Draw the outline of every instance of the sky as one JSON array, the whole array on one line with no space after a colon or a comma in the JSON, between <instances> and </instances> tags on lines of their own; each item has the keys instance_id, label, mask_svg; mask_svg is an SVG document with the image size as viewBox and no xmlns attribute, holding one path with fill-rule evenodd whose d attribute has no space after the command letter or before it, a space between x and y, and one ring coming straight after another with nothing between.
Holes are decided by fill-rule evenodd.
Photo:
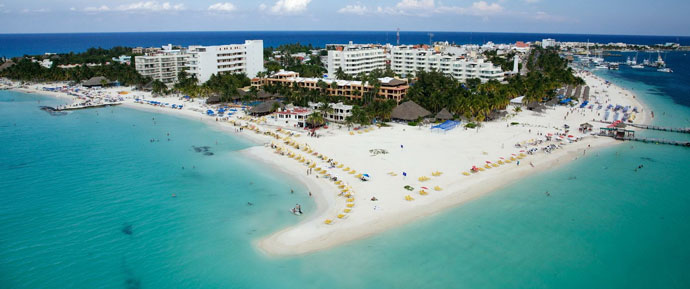
<instances>
[{"instance_id":1,"label":"sky","mask_svg":"<svg viewBox=\"0 0 690 289\"><path fill-rule=\"evenodd\" d=\"M565 0L404 0L358 1L342 0L167 0L163 1L113 0L0 0L0 33L128 32L167 31L234 31L257 30L334 30L391 31L397 28L406 31L514 32L545 33L615 34L690 36L690 18L685 15L690 9L690 0Z\"/></svg>"}]
</instances>

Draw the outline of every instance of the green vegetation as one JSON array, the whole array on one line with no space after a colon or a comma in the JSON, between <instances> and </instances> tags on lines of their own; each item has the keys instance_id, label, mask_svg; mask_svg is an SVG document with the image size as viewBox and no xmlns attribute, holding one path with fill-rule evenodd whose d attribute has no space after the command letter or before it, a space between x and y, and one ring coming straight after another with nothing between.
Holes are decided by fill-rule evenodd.
<instances>
[{"instance_id":1,"label":"green vegetation","mask_svg":"<svg viewBox=\"0 0 690 289\"><path fill-rule=\"evenodd\" d=\"M198 85L198 80L194 75L190 75L183 71L178 74L178 83L173 86L174 90L191 97L205 97L216 94L221 102L227 102L231 101L239 95L238 89L251 85L249 78L243 74L222 74L218 75L214 74L202 85Z\"/></svg>"},{"instance_id":2,"label":"green vegetation","mask_svg":"<svg viewBox=\"0 0 690 289\"><path fill-rule=\"evenodd\" d=\"M151 80L142 76L131 66L115 62L107 65L93 66L88 66L84 65L73 68L64 69L59 67L54 63L51 68L46 68L26 58L17 61L17 64L1 72L0 76L15 80L40 82L57 81L69 81L80 82L95 76L104 76L111 80L116 80L125 85L142 85L147 83Z\"/></svg>"},{"instance_id":3,"label":"green vegetation","mask_svg":"<svg viewBox=\"0 0 690 289\"><path fill-rule=\"evenodd\" d=\"M577 85L584 84L583 80L574 76L572 70L568 68L566 60L561 58L555 50L546 50L535 47L529 57L526 65L530 72L525 76L518 75L508 79L506 85L494 80L483 83L478 79L469 79L463 84L439 72L434 71L430 72L420 71L416 73L417 79L408 91L407 100L412 100L433 113L439 112L444 107L454 114L479 121L483 121L489 118L492 112L505 109L509 103L510 99L521 95L525 95L525 102L545 101L554 97L556 89L566 84Z\"/></svg>"},{"instance_id":4,"label":"green vegetation","mask_svg":"<svg viewBox=\"0 0 690 289\"><path fill-rule=\"evenodd\" d=\"M131 55L131 48L121 47L115 47L110 49L96 48L91 48L84 52L80 53L71 53L48 55L26 56L22 58L15 58L16 65L10 68L0 72L0 76L15 80L44 82L47 81L72 81L79 82L95 76L103 76L109 79L118 81L124 85L142 85L148 83L150 79L143 77L135 70L133 65L122 64L112 61L112 57L118 57L121 55ZM46 68L32 61L32 58L38 61L45 59L50 59L53 63L52 68ZM74 68L59 68L58 65L67 65L74 64L81 65ZM90 67L85 64L92 64Z\"/></svg>"},{"instance_id":5,"label":"green vegetation","mask_svg":"<svg viewBox=\"0 0 690 289\"><path fill-rule=\"evenodd\" d=\"M504 71L512 71L513 67L514 56L516 55L516 52L510 52L506 54L502 55L498 55L496 50L488 50L483 53L487 60L492 63L496 66L500 67ZM519 64L518 67L521 68L521 64Z\"/></svg>"}]
</instances>

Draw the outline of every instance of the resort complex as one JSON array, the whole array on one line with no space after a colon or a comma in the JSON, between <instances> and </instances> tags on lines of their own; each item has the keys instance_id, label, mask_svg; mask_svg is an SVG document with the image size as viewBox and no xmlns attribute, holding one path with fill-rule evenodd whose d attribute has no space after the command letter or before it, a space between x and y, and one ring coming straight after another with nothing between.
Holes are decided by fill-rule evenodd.
<instances>
[{"instance_id":1,"label":"resort complex","mask_svg":"<svg viewBox=\"0 0 690 289\"><path fill-rule=\"evenodd\" d=\"M361 99L366 93L371 92L377 89L376 98L382 100L394 100L397 102L401 101L406 95L409 86L406 79L400 79L388 77L378 79L379 82L377 87L373 84L365 81L353 80L341 80L330 78L304 78L299 76L299 73L290 71L280 71L264 78L256 78L252 79L252 86L259 88L266 86L278 86L291 87L295 86L309 90L325 91L326 95L346 98L350 100Z\"/></svg>"},{"instance_id":2,"label":"resort complex","mask_svg":"<svg viewBox=\"0 0 690 289\"><path fill-rule=\"evenodd\" d=\"M404 76L413 76L419 70L426 71L437 70L460 81L464 81L468 79L476 78L484 82L491 80L504 81L504 73L500 67L495 67L493 64L482 59L470 59L464 56L458 56L447 53L441 52L439 47L431 48L425 45L419 46L411 46L394 46L391 52L391 69L397 74Z\"/></svg>"},{"instance_id":3,"label":"resort complex","mask_svg":"<svg viewBox=\"0 0 690 289\"><path fill-rule=\"evenodd\" d=\"M367 73L376 70L384 70L386 66L386 58L384 48L378 45L368 44L354 44L352 42L342 45L335 44L327 45L328 55L327 63L328 65L328 75L332 77L340 70L347 75L354 76L363 73Z\"/></svg>"},{"instance_id":4,"label":"resort complex","mask_svg":"<svg viewBox=\"0 0 690 289\"><path fill-rule=\"evenodd\" d=\"M145 49L146 53L144 56L136 56L136 69L141 75L170 84L178 83L178 73L185 71L195 77L200 83L204 83L214 74L244 74L252 78L264 70L263 63L263 40L248 40L243 44L238 44L214 46L191 46L187 48L173 49L172 45L165 46L161 49ZM136 52L145 50L141 49Z\"/></svg>"}]
</instances>

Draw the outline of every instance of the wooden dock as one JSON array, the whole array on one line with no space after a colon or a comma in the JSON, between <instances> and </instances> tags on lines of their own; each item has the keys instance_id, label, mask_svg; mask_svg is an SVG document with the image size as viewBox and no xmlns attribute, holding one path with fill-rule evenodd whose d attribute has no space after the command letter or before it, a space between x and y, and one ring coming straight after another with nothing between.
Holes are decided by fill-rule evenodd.
<instances>
[{"instance_id":1,"label":"wooden dock","mask_svg":"<svg viewBox=\"0 0 690 289\"><path fill-rule=\"evenodd\" d=\"M102 104L94 104L84 105L68 106L52 108L52 110L58 112L63 111L67 111L83 109L97 108L110 106L114 106L122 104L123 103L104 103Z\"/></svg>"},{"instance_id":2,"label":"wooden dock","mask_svg":"<svg viewBox=\"0 0 690 289\"><path fill-rule=\"evenodd\" d=\"M666 127L649 125L639 124L627 124L627 125L642 129L654 130L661 131L673 132L682 133L690 133L690 128L682 128Z\"/></svg>"},{"instance_id":3,"label":"wooden dock","mask_svg":"<svg viewBox=\"0 0 690 289\"><path fill-rule=\"evenodd\" d=\"M679 141L666 139L648 138L632 137L634 138L617 138L619 139L629 141L635 141L647 143L660 144L679 146L681 146L690 147L690 141Z\"/></svg>"}]
</instances>

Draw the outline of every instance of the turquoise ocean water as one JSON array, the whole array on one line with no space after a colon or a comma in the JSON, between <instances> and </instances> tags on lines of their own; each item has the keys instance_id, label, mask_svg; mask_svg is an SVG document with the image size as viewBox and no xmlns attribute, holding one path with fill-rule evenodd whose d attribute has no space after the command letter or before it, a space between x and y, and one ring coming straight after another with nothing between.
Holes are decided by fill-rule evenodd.
<instances>
[{"instance_id":1,"label":"turquoise ocean water","mask_svg":"<svg viewBox=\"0 0 690 289\"><path fill-rule=\"evenodd\" d=\"M590 153L570 164L533 176L462 206L367 239L305 256L273 258L264 256L252 246L252 241L299 220L286 212L296 202L314 208L301 185L270 168L243 158L236 152L251 145L240 138L220 133L195 121L121 108L110 108L75 112L64 116L51 116L37 109L42 104L60 102L46 97L1 91L0 102L0 288L554 288L690 288L690 191L687 187L687 173L690 169L690 149L649 144L629 143ZM634 91L655 110L657 124L687 126L690 112L685 104L690 73L663 76L650 71L646 75L624 69L616 72L603 71L598 73ZM195 151L192 146L209 146L210 156ZM686 140L688 135L665 135Z\"/></svg>"}]
</instances>

